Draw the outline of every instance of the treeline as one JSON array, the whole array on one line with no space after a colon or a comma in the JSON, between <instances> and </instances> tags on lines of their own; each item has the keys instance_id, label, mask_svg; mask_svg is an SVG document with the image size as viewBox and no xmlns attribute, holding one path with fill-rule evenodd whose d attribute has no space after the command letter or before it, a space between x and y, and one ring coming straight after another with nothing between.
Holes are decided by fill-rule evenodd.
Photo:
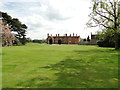
<instances>
[{"instance_id":1,"label":"treeline","mask_svg":"<svg viewBox=\"0 0 120 90\"><path fill-rule=\"evenodd\" d=\"M27 38L26 41L28 43L38 43L43 44L41 43L46 43L46 40L45 39L39 40L41 39L35 39L33 40L29 38Z\"/></svg>"}]
</instances>

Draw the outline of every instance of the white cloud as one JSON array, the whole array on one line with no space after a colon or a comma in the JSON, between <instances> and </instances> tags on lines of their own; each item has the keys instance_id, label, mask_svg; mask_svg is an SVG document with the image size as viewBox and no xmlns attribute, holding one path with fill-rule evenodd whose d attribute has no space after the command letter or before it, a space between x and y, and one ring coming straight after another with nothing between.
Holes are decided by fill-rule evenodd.
<instances>
[{"instance_id":1,"label":"white cloud","mask_svg":"<svg viewBox=\"0 0 120 90\"><path fill-rule=\"evenodd\" d=\"M91 32L95 32L97 30L93 28L91 29L85 29L86 26L85 25L89 18L88 17L89 12L90 12L89 8L90 4L90 1L88 0L36 0L31 0L28 2L24 0L21 3L21 0L13 0L10 2L7 0L8 1L3 1L5 4L6 5L4 9L1 10L8 12L12 17L18 18L24 23L28 26L27 35L27 37L31 37L33 40L34 38L39 39L45 38L47 37L47 33L53 34L54 35L58 33L61 35L65 34L66 33L70 34L75 33L79 35L83 38L86 38L89 34L90 36Z\"/></svg>"},{"instance_id":2,"label":"white cloud","mask_svg":"<svg viewBox=\"0 0 120 90\"><path fill-rule=\"evenodd\" d=\"M42 6L30 7L29 10L32 11L40 11L45 12L47 10L48 6L44 4L40 5Z\"/></svg>"},{"instance_id":3,"label":"white cloud","mask_svg":"<svg viewBox=\"0 0 120 90\"><path fill-rule=\"evenodd\" d=\"M4 5L1 1L0 3L0 7L3 7Z\"/></svg>"}]
</instances>

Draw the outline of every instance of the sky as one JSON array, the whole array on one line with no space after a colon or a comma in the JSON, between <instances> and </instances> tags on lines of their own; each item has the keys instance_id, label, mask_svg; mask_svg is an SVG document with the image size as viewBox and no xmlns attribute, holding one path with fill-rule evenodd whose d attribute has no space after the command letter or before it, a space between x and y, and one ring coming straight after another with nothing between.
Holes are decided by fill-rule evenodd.
<instances>
[{"instance_id":1,"label":"sky","mask_svg":"<svg viewBox=\"0 0 120 90\"><path fill-rule=\"evenodd\" d=\"M11 16L14 18L18 18L22 23L27 25L28 27L26 34L27 36L25 37L29 37L32 39L46 39L48 32L51 36L51 33L54 37L56 34L60 34L62 36L65 34L69 35L74 33L76 36L76 34L80 36L82 38L87 38L88 34L90 37L91 33L91 31L94 35L98 29L96 28L87 28L86 23L87 23L89 19L88 15L89 15L91 11L89 8L91 5L90 0L26 0L0 0L0 11L5 12L6 12Z\"/></svg>"}]
</instances>

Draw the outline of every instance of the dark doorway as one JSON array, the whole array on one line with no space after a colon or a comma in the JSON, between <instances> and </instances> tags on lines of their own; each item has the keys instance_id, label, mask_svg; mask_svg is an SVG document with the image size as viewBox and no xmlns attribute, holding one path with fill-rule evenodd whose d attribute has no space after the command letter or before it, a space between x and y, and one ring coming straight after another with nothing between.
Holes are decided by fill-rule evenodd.
<instances>
[{"instance_id":1,"label":"dark doorway","mask_svg":"<svg viewBox=\"0 0 120 90\"><path fill-rule=\"evenodd\" d=\"M61 44L61 40L59 38L58 43L59 44Z\"/></svg>"},{"instance_id":2,"label":"dark doorway","mask_svg":"<svg viewBox=\"0 0 120 90\"><path fill-rule=\"evenodd\" d=\"M52 39L49 39L49 44L52 44Z\"/></svg>"}]
</instances>

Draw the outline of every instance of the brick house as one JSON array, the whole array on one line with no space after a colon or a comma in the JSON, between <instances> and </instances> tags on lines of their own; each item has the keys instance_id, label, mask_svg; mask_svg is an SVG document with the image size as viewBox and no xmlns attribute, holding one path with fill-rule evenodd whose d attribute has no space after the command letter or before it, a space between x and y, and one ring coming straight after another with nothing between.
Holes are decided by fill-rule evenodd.
<instances>
[{"instance_id":1,"label":"brick house","mask_svg":"<svg viewBox=\"0 0 120 90\"><path fill-rule=\"evenodd\" d=\"M78 44L78 43L80 40L80 36L77 36L77 33L75 37L74 32L72 37L71 35L71 33L68 37L66 33L64 36L60 36L59 34L57 35L56 33L56 36L52 36L52 33L50 37L49 35L49 33L46 40L47 42L47 44Z\"/></svg>"},{"instance_id":2,"label":"brick house","mask_svg":"<svg viewBox=\"0 0 120 90\"><path fill-rule=\"evenodd\" d=\"M91 40L96 39L94 40L98 40L99 39L97 34L92 34L91 32Z\"/></svg>"},{"instance_id":3,"label":"brick house","mask_svg":"<svg viewBox=\"0 0 120 90\"><path fill-rule=\"evenodd\" d=\"M90 40L91 45L96 45L96 44L99 39L99 38L97 34L92 34L91 32L91 42Z\"/></svg>"}]
</instances>

